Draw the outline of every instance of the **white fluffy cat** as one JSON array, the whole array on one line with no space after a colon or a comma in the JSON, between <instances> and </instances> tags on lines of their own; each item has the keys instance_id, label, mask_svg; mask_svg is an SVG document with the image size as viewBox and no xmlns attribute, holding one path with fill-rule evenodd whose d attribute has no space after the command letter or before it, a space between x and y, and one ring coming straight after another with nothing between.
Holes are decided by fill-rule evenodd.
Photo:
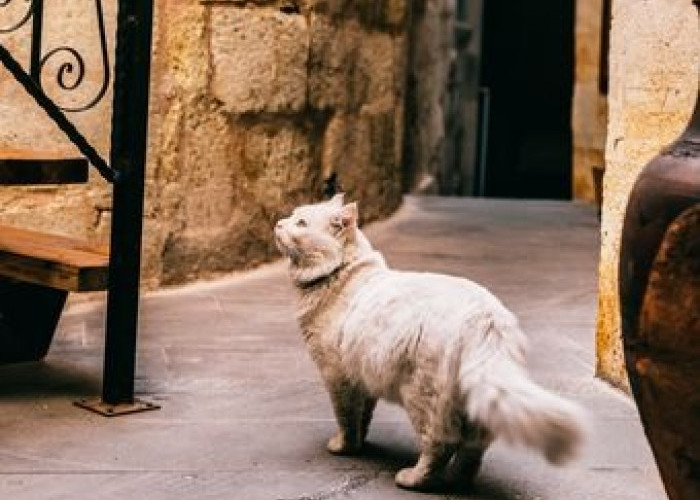
<instances>
[{"instance_id":1,"label":"white fluffy cat","mask_svg":"<svg viewBox=\"0 0 700 500\"><path fill-rule=\"evenodd\" d=\"M526 445L540 451L550 463L561 464L575 456L583 439L582 421L578 407L535 384L524 370L526 340L513 315L486 289L466 279L427 273L402 272L389 269L380 253L374 250L357 225L357 204L343 205L342 194L328 202L298 207L289 218L278 221L274 232L279 249L290 259L290 274L300 294L298 321L308 348L329 391L339 430L327 445L332 453L354 453L362 447L378 397L404 406L419 437L420 457L416 466L399 471L395 479L399 486L414 489L432 488L447 480L471 481L477 473L484 451L495 438Z\"/></svg>"}]
</instances>

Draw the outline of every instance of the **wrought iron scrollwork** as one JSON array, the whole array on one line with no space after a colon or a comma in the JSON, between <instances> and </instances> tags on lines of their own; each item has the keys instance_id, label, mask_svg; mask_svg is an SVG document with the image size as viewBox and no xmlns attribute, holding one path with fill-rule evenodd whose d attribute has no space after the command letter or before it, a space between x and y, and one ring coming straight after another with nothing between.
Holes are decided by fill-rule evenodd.
<instances>
[{"instance_id":1,"label":"wrought iron scrollwork","mask_svg":"<svg viewBox=\"0 0 700 500\"><path fill-rule=\"evenodd\" d=\"M64 46L53 49L42 58L39 66L43 68L49 58L57 54L65 54L73 59L73 61L68 61L61 64L57 73L57 82L62 89L67 90L74 90L80 86L85 76L85 64L83 59L79 52L71 47ZM65 79L72 77L72 82ZM77 71L74 70L77 65Z\"/></svg>"},{"instance_id":2,"label":"wrought iron scrollwork","mask_svg":"<svg viewBox=\"0 0 700 500\"><path fill-rule=\"evenodd\" d=\"M25 0L28 4L27 9L23 16L17 21L13 24L8 27L4 27L0 26L0 34L4 34L13 32L19 29L26 24L29 19L31 18L33 9L32 10L33 3L29 0ZM12 0L0 0L0 8L7 7L14 1Z\"/></svg>"},{"instance_id":3,"label":"wrought iron scrollwork","mask_svg":"<svg viewBox=\"0 0 700 500\"><path fill-rule=\"evenodd\" d=\"M86 70L85 60L78 49L68 46L61 46L53 48L42 55L43 0L24 0L30 2L27 12L21 19L9 27L4 28L0 27L0 34L16 31L25 25L30 19L34 18L32 30L32 55L30 63L30 73L38 85L42 88L42 76L48 71L47 62L57 63L58 67L54 76L59 88L67 92L79 91L85 82ZM111 77L103 11L101 0L95 0L95 12L97 20L100 54L102 61L102 80L96 94L87 103L76 105L58 105L61 110L67 112L79 112L89 110L102 100L108 89ZM14 0L0 0L0 9L9 6Z\"/></svg>"}]
</instances>

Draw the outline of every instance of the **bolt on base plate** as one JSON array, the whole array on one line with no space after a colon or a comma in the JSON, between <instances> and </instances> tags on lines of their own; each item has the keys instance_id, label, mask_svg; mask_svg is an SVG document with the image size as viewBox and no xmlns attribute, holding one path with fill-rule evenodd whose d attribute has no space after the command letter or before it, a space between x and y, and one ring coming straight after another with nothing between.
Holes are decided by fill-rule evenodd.
<instances>
[{"instance_id":1,"label":"bolt on base plate","mask_svg":"<svg viewBox=\"0 0 700 500\"><path fill-rule=\"evenodd\" d=\"M109 404L104 402L101 399L89 400L84 399L73 403L76 406L107 417L111 417L143 412L148 411L157 410L162 407L153 403L134 398L132 403Z\"/></svg>"}]
</instances>

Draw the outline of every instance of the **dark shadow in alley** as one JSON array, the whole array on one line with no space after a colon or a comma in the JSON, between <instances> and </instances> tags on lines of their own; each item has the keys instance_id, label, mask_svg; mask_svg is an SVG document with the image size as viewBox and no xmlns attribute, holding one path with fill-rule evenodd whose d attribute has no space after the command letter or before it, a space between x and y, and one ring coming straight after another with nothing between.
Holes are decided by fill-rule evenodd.
<instances>
[{"instance_id":1,"label":"dark shadow in alley","mask_svg":"<svg viewBox=\"0 0 700 500\"><path fill-rule=\"evenodd\" d=\"M20 399L33 400L39 397L50 397L54 396L78 398L90 396L100 392L101 381L92 374L82 370L73 365L41 362L0 366L0 380L5 381L0 386L0 399Z\"/></svg>"}]
</instances>

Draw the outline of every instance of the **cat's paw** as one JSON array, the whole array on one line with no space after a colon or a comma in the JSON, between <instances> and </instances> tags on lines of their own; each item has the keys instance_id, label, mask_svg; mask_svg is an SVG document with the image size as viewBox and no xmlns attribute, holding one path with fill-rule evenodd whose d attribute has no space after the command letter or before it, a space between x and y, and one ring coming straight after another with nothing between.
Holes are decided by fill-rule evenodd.
<instances>
[{"instance_id":1,"label":"cat's paw","mask_svg":"<svg viewBox=\"0 0 700 500\"><path fill-rule=\"evenodd\" d=\"M402 469L395 475L395 482L397 486L405 489L423 491L429 491L436 490L444 486L443 478L439 477L436 475L427 474L425 471L421 470L416 467Z\"/></svg>"},{"instance_id":2,"label":"cat's paw","mask_svg":"<svg viewBox=\"0 0 700 500\"><path fill-rule=\"evenodd\" d=\"M330 453L338 455L348 455L357 453L361 447L358 443L350 441L344 433L339 432L329 440L327 444L327 448Z\"/></svg>"}]
</instances>

